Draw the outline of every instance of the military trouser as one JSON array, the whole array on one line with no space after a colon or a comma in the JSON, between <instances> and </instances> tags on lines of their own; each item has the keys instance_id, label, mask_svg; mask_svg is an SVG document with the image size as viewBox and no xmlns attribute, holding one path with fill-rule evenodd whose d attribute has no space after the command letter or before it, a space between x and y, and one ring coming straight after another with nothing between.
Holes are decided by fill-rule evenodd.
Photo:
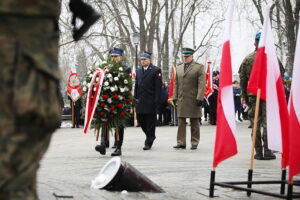
<instances>
[{"instance_id":1,"label":"military trouser","mask_svg":"<svg viewBox=\"0 0 300 200\"><path fill-rule=\"evenodd\" d=\"M57 48L58 36L53 19L33 17L24 17L0 16L0 92L1 90L0 100L0 199L11 200L33 200L37 199L36 184L36 176L40 161L47 149L53 132L59 125L60 121L60 114L58 94L59 74L57 62Z\"/></svg>"},{"instance_id":2,"label":"military trouser","mask_svg":"<svg viewBox=\"0 0 300 200\"><path fill-rule=\"evenodd\" d=\"M198 145L200 140L200 129L199 118L190 118L191 128L191 145ZM177 144L180 145L186 146L186 118L179 117L179 121L177 135Z\"/></svg>"},{"instance_id":3,"label":"military trouser","mask_svg":"<svg viewBox=\"0 0 300 200\"><path fill-rule=\"evenodd\" d=\"M269 155L272 153L271 152L268 147L267 131L266 120L266 102L262 100L260 100L259 111L257 125L256 137L255 146L255 150L257 154L262 155L263 155L263 149L264 151L264 155ZM250 119L250 121L253 128L254 126L254 122L255 110L256 100L256 96L249 96L249 108L248 112ZM263 129L263 135L261 132L261 126Z\"/></svg>"}]
</instances>

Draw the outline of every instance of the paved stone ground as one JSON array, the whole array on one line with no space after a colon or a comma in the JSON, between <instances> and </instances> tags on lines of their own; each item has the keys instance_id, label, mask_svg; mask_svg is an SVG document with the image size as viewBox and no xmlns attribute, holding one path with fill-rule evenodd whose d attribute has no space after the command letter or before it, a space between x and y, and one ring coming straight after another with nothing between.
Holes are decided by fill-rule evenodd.
<instances>
[{"instance_id":1,"label":"paved stone ground","mask_svg":"<svg viewBox=\"0 0 300 200\"><path fill-rule=\"evenodd\" d=\"M177 150L172 148L176 143L176 135L177 127L158 127L156 131L157 138L151 151L142 151L145 137L140 128L126 128L122 159L132 165L149 178L164 189L167 193L157 194L141 192L137 193L129 193L125 195L118 192L111 192L104 190L94 190L90 189L91 180L94 179L104 164L111 158L110 153L114 150L110 148L107 151L107 155L103 156L93 149L96 144L95 137L91 130L87 135L82 134L82 129L60 128L54 135L50 147L43 160L38 175L38 183L39 195L41 200L49 200L56 199L53 194L73 196L72 199L81 200L193 200L208 199L210 174L211 169L215 134L215 127L205 124L201 126L201 140L197 150L194 151L190 150L190 141L186 150ZM220 164L216 171L216 181L246 181L248 171L251 146L249 123L250 122L246 121L242 123L238 122L237 128L238 155ZM278 159L271 161L254 161L254 180L279 180L281 175L280 164L280 155L276 154ZM215 192L215 199L275 199L272 197L268 197L257 194L252 194L250 198L246 196L245 192L224 188L216 187ZM279 185L267 185L261 186L255 185L254 188L263 188L268 191L279 192ZM187 133L188 141L190 140L190 129Z\"/></svg>"}]
</instances>

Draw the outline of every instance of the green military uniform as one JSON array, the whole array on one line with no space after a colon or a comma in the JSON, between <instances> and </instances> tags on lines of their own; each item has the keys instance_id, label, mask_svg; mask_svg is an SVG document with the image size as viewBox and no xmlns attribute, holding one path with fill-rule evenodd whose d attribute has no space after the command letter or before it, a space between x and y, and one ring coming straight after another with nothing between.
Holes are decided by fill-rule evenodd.
<instances>
[{"instance_id":1,"label":"green military uniform","mask_svg":"<svg viewBox=\"0 0 300 200\"><path fill-rule=\"evenodd\" d=\"M248 55L243 61L241 65L239 73L240 73L240 83L242 91L242 94L244 98L246 103L249 107L248 113L251 123L251 124L253 128L253 123L255 112L256 98L257 97L247 91L248 81L250 77L253 64L255 59L256 51ZM258 159L263 159L263 158L267 159L274 156L272 152L268 149L267 135L266 118L266 102L262 100L260 100L260 108L257 127L256 138L255 146L256 156L254 156ZM261 134L261 125L263 128L263 134ZM263 155L263 151L264 149L264 153Z\"/></svg>"},{"instance_id":2,"label":"green military uniform","mask_svg":"<svg viewBox=\"0 0 300 200\"><path fill-rule=\"evenodd\" d=\"M47 149L53 132L59 126L60 120L60 114L58 92L58 88L60 76L58 68L57 58L58 52L58 41L57 18L59 10L59 5L57 0L52 1L18 0L20 1L0 0L0 7L0 89L1 93L0 100L0 185L0 199L11 200L32 200L37 199L36 184L36 174L39 166L39 162Z\"/></svg>"},{"instance_id":3,"label":"green military uniform","mask_svg":"<svg viewBox=\"0 0 300 200\"><path fill-rule=\"evenodd\" d=\"M183 64L179 65L176 70L176 77L174 91L174 100L176 100L178 105L177 109L179 120L177 135L177 144L186 147L186 118L190 118L191 126L191 144L196 147L199 143L200 137L199 118L201 117L201 108L197 104L197 100L203 100L205 88L205 68L202 64L192 61L189 65Z\"/></svg>"}]
</instances>

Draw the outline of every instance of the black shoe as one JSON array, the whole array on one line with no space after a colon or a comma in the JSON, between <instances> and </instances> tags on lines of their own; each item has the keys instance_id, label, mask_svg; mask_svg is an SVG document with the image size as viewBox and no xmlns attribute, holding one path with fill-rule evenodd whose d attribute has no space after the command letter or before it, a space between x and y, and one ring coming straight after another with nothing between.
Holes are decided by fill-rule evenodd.
<instances>
[{"instance_id":1,"label":"black shoe","mask_svg":"<svg viewBox=\"0 0 300 200\"><path fill-rule=\"evenodd\" d=\"M192 150L196 150L197 149L197 145L192 145L190 149Z\"/></svg>"},{"instance_id":2,"label":"black shoe","mask_svg":"<svg viewBox=\"0 0 300 200\"><path fill-rule=\"evenodd\" d=\"M276 156L272 153L270 154L265 154L263 158L265 160L272 160L276 159Z\"/></svg>"},{"instance_id":3,"label":"black shoe","mask_svg":"<svg viewBox=\"0 0 300 200\"><path fill-rule=\"evenodd\" d=\"M252 128L252 125L249 125L248 128Z\"/></svg>"},{"instance_id":4,"label":"black shoe","mask_svg":"<svg viewBox=\"0 0 300 200\"><path fill-rule=\"evenodd\" d=\"M80 128L79 125L76 125L76 128Z\"/></svg>"},{"instance_id":5,"label":"black shoe","mask_svg":"<svg viewBox=\"0 0 300 200\"><path fill-rule=\"evenodd\" d=\"M110 155L113 156L118 156L122 155L121 148L116 148L115 151Z\"/></svg>"},{"instance_id":6,"label":"black shoe","mask_svg":"<svg viewBox=\"0 0 300 200\"><path fill-rule=\"evenodd\" d=\"M95 146L95 150L99 152L100 154L105 155L106 154L106 150L105 145L101 144L102 145L97 145Z\"/></svg>"},{"instance_id":7,"label":"black shoe","mask_svg":"<svg viewBox=\"0 0 300 200\"><path fill-rule=\"evenodd\" d=\"M243 120L241 118L237 119L241 122L243 122Z\"/></svg>"},{"instance_id":8,"label":"black shoe","mask_svg":"<svg viewBox=\"0 0 300 200\"><path fill-rule=\"evenodd\" d=\"M259 160L264 160L264 158L262 154L255 154L254 157L254 159Z\"/></svg>"},{"instance_id":9,"label":"black shoe","mask_svg":"<svg viewBox=\"0 0 300 200\"><path fill-rule=\"evenodd\" d=\"M175 145L177 146L173 146L173 148L178 149L186 149L186 146L182 145Z\"/></svg>"},{"instance_id":10,"label":"black shoe","mask_svg":"<svg viewBox=\"0 0 300 200\"><path fill-rule=\"evenodd\" d=\"M150 150L152 148L148 145L145 145L143 148L143 150Z\"/></svg>"}]
</instances>

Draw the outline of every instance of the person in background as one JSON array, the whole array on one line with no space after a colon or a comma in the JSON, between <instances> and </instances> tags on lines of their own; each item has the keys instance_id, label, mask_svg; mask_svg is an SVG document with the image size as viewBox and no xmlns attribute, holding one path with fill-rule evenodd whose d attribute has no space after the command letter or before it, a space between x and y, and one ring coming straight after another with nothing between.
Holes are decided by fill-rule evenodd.
<instances>
[{"instance_id":1,"label":"person in background","mask_svg":"<svg viewBox=\"0 0 300 200\"><path fill-rule=\"evenodd\" d=\"M242 111L243 107L242 109L241 96L241 91L240 86L238 82L239 81L234 81L233 84L233 92L234 98L235 114L236 112L238 116L238 120L242 122L243 120L241 118Z\"/></svg>"},{"instance_id":2,"label":"person in background","mask_svg":"<svg viewBox=\"0 0 300 200\"><path fill-rule=\"evenodd\" d=\"M216 125L216 123L217 117L216 119L217 113L217 100L218 96L219 78L219 71L213 71L213 83L212 88L213 86L213 92L208 99L209 103L210 113L209 111L210 120L210 124L212 125Z\"/></svg>"},{"instance_id":3,"label":"person in background","mask_svg":"<svg viewBox=\"0 0 300 200\"><path fill-rule=\"evenodd\" d=\"M162 85L161 101L160 104L158 114L159 115L158 120L158 124L159 126L163 125L167 125L169 123L168 108L169 107L168 100L169 89L167 81L166 83L165 81Z\"/></svg>"}]
</instances>

